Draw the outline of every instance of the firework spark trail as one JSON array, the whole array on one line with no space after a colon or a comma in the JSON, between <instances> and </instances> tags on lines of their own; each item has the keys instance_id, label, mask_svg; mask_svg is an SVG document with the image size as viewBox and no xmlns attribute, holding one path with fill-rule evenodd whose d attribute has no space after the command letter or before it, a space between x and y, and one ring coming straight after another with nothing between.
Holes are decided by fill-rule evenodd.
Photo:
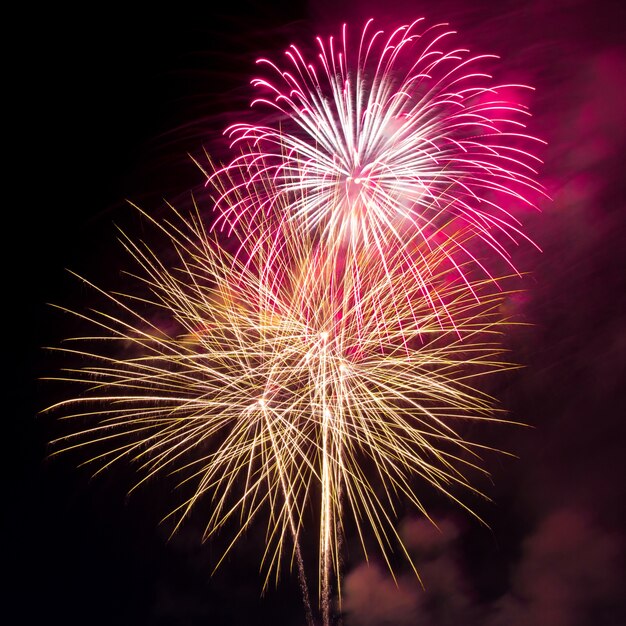
<instances>
[{"instance_id":1,"label":"firework spark trail","mask_svg":"<svg viewBox=\"0 0 626 626\"><path fill-rule=\"evenodd\" d=\"M527 86L514 84L495 84L482 67L489 55L471 56L467 50L447 46L454 33L444 23L425 28L420 20L386 34L369 20L354 51L345 24L340 39L317 39L318 56L311 61L293 44L287 51L284 66L263 58L258 61L271 76L252 80L261 94L253 103L277 112L270 125L234 124L226 132L242 153L222 170L209 175L210 182L227 172L233 181L217 199L223 227L233 228L244 215L269 214L283 208L302 230L320 232L329 245L374 248L384 263L390 248L401 244L411 229L430 247L441 247L458 266L471 259L488 277L492 270L472 248L454 238L459 230L469 231L513 268L507 244L528 240L510 205L534 206L531 198L541 193L534 164L540 161L529 149L538 140L526 133L523 120L530 113L514 99ZM415 265L416 280L424 286L428 283L428 267L420 260Z\"/></svg>"},{"instance_id":2,"label":"firework spark trail","mask_svg":"<svg viewBox=\"0 0 626 626\"><path fill-rule=\"evenodd\" d=\"M61 450L92 446L95 451L89 461L99 464L99 471L124 459L134 462L142 475L135 487L160 474L177 474L193 491L171 514L177 517L176 528L201 498L209 497L214 505L204 535L210 537L239 515L239 527L228 550L264 509L267 516L267 548L262 560L267 571L265 586L278 571L288 538L293 534L291 557L300 563L298 540L307 521L306 510L319 486L322 492L320 535L320 579L322 602L330 602L330 576L339 569L339 539L346 511L350 511L365 550L365 526L370 526L386 561L391 544L400 541L394 526L394 500L401 493L423 512L423 506L409 481L416 474L456 500L456 487L473 490L462 468L475 468L480 445L464 441L454 428L456 421L494 419L491 399L469 386L469 377L505 367L497 349L499 293L492 293L490 280L477 281L473 287L483 295L479 304L458 280L449 280L446 253L428 250L431 274L440 280L457 325L444 328L432 306L417 294L414 302L397 303L381 279L379 264L363 268L364 295L356 308L350 294L335 282L333 265L313 240L288 234L250 263L226 253L209 239L198 216L156 225L169 237L178 255L178 267L170 270L147 246L125 239L124 244L139 266L139 278L149 295L104 294L113 310L77 315L99 329L99 335L82 337L89 348L61 348L89 363L61 379L87 387L82 394L51 408L66 417L94 422L55 444ZM421 325L409 332L394 325L384 328L387 309L411 321L418 308ZM406 267L390 255L387 273L395 281L406 281ZM169 331L152 321L164 313L179 330ZM110 343L126 345L126 357L105 348ZM376 466L375 476L369 478L362 465L368 459ZM362 307L380 312L363 320Z\"/></svg>"}]
</instances>

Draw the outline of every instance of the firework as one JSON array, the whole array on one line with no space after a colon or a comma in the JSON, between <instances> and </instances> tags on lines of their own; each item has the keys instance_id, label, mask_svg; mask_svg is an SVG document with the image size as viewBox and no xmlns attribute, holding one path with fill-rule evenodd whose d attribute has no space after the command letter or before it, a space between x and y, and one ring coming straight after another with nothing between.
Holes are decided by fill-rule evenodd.
<instances>
[{"instance_id":1,"label":"firework","mask_svg":"<svg viewBox=\"0 0 626 626\"><path fill-rule=\"evenodd\" d=\"M240 522L232 542L259 516L267 521L267 549L263 557L267 584L287 551L296 559L303 528L316 524L320 535L321 596L328 598L331 571L339 571L339 542L346 513L350 512L362 541L369 526L385 556L398 537L394 528L394 503L399 493L424 510L410 480L415 474L456 500L456 486L472 489L462 470L476 464L478 445L463 440L455 425L465 420L495 419L491 399L470 386L470 377L503 367L497 346L498 310L503 295L489 295L488 280L473 285L483 296L479 305L459 281L446 280L446 254L429 251L430 272L440 280L457 325L445 328L428 301L418 295L412 305L395 302L381 278L379 264L362 268L365 293L358 306L334 279L333 265L311 239L281 238L293 244L279 255L271 247L253 263L226 254L207 234L198 215L154 225L169 237L179 262L168 268L150 248L124 237L124 245L139 266L139 287L134 294L104 294L110 306L89 315L75 314L99 330L72 341L76 346L61 349L86 363L60 379L86 388L79 394L50 408L68 418L88 425L53 443L59 451L94 448L89 460L101 470L123 460L134 463L142 476L135 486L158 475L175 473L191 492L172 513L179 524L202 497L212 500L212 512L205 529L208 538L236 517ZM393 309L393 319L419 317L423 322L409 333L385 322ZM407 280L401 264L392 265L394 281ZM317 524L310 519L311 506L321 508ZM377 470L372 477L363 468L371 462ZM380 312L364 318L363 307ZM314 499L321 492L321 506Z\"/></svg>"},{"instance_id":2,"label":"firework","mask_svg":"<svg viewBox=\"0 0 626 626\"><path fill-rule=\"evenodd\" d=\"M81 388L76 395L49 408L80 427L54 442L55 453L92 449L87 461L99 472L121 461L131 462L139 472L135 487L164 475L178 476L181 498L169 515L175 531L201 500L211 501L204 537L230 531L224 556L257 518L265 520L264 589L287 562L298 565L309 626L313 624L300 542L304 534L318 533L318 590L325 626L330 624L332 585L341 596L341 542L348 522L367 554L369 534L391 570L394 547L412 561L395 528L397 501L407 501L428 516L414 482L417 477L463 506L462 490L476 492L468 475L480 470L481 445L463 438L466 421L501 421L493 399L479 389L476 378L506 368L499 345L506 288L500 258L515 275L508 246L527 239L514 212L540 192L529 147L536 140L524 131L525 107L516 100L524 85L496 84L482 68L488 58L448 45L454 33L442 24L425 29L420 20L386 34L369 21L353 46L345 26L339 39L318 40L315 61L291 45L285 66L260 59L270 76L252 81L261 94L254 102L270 111L263 125L234 124L226 131L240 154L224 166L204 165L216 219L207 229L197 207L187 218L172 208L173 218L159 222L140 212L169 243L173 263L151 246L122 235L122 243L137 265L134 290L123 295L94 288L106 302L99 311L73 314L94 329L59 350L83 363L58 379Z\"/></svg>"},{"instance_id":3,"label":"firework","mask_svg":"<svg viewBox=\"0 0 626 626\"><path fill-rule=\"evenodd\" d=\"M477 246L455 237L460 230L469 233L512 267L507 243L528 240L512 210L513 205L533 206L531 199L540 191L534 167L539 160L528 150L536 140L525 132L526 107L518 102L520 92L529 88L521 84L496 84L483 68L490 55L472 56L467 50L453 47L453 32L443 23L426 29L422 19L387 33L376 29L371 19L354 42L350 39L345 24L340 38L317 39L317 54L308 56L292 44L282 65L263 58L258 61L268 75L251 81L260 94L251 104L265 107L267 125L236 123L226 131L241 154L222 170L210 175L211 181L227 172L233 182L216 198L223 225L232 228L245 215L274 214L279 206L301 231L315 232L333 246L351 251L373 248L384 261L391 247L403 247L410 263L415 256L405 240L416 235L430 248L440 247L459 268L471 259L488 276L492 270ZM425 289L429 270L421 260L415 264L415 278Z\"/></svg>"}]
</instances>

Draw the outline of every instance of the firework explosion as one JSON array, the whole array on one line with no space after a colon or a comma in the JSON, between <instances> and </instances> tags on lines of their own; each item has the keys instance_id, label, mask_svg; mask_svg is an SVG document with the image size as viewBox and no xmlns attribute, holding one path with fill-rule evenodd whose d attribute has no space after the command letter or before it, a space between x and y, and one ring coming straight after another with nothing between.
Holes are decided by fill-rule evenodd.
<instances>
[{"instance_id":1,"label":"firework explosion","mask_svg":"<svg viewBox=\"0 0 626 626\"><path fill-rule=\"evenodd\" d=\"M526 108L517 102L517 93L530 87L514 84L495 84L482 67L490 55L471 56L467 50L447 47L448 40L455 34L445 23L425 28L421 19L386 34L369 20L355 46L351 48L346 25L339 40L317 38L318 53L312 62L294 45L287 49L285 67L263 58L257 62L274 77L253 79L252 83L261 93L252 106L265 106L276 113L270 125L234 124L225 131L243 153L225 168L238 182L229 186L216 201L225 222L231 229L244 214L275 213L279 196L289 218L303 230L317 232L327 243L358 255L365 246L375 248L383 264L391 247L403 246L407 233L416 232L430 248L440 246L451 259L473 260L488 276L489 270L465 241L455 237L460 228L467 229L510 265L506 244L526 238L510 208L512 203L533 206L526 192L540 192L534 167L539 160L529 150L537 140L525 133ZM427 281L428 267L421 268L417 279ZM274 183L269 189L265 181L270 177Z\"/></svg>"},{"instance_id":2,"label":"firework explosion","mask_svg":"<svg viewBox=\"0 0 626 626\"><path fill-rule=\"evenodd\" d=\"M522 191L538 187L527 174L530 154L506 143L508 137L530 138L510 130L522 108L503 99L509 86L477 87L486 75L465 69L481 59L458 49L443 54L435 49L449 33L439 27L416 33L417 22L385 36L367 23L352 67L345 27L340 44L319 40L321 73L293 47L287 53L294 68L277 72L287 91L261 79L254 82L275 95L261 100L285 116L274 126L235 125L228 131L244 152L225 167L207 169L220 224L234 234L238 247L232 255L205 226L199 211L159 223L142 213L168 241L178 260L170 265L149 246L123 236L123 244L138 266L136 292L125 294L99 292L108 304L99 312L75 315L99 330L60 350L88 362L59 379L85 388L77 396L50 407L75 423L87 420L88 425L55 442L56 450L93 449L89 461L102 470L119 461L131 461L141 473L137 484L166 473L179 476L183 500L171 513L177 527L201 498L213 502L204 537L235 526L230 547L259 516L266 520L265 586L287 559L297 563L310 625L313 621L300 546L301 538L317 528L319 594L324 624L330 624L333 586L340 597L341 540L348 515L367 554L365 537L371 533L390 568L389 554L395 544L411 560L396 531L396 502L404 498L427 516L415 487L415 476L459 502L458 487L474 491L466 472L478 469L480 444L463 439L460 426L465 420L498 421L492 400L471 381L505 367L497 341L503 326L504 279L488 270L472 250L477 239L509 259L498 235L522 236L502 197L523 200Z\"/></svg>"}]
</instances>

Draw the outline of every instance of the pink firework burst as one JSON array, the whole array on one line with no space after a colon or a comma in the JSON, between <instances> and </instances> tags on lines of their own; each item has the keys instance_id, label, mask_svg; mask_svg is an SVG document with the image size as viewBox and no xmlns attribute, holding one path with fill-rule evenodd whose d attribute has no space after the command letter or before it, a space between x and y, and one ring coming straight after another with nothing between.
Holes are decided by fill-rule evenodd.
<instances>
[{"instance_id":1,"label":"pink firework burst","mask_svg":"<svg viewBox=\"0 0 626 626\"><path fill-rule=\"evenodd\" d=\"M391 246L404 248L410 258L416 234L432 249L443 245L455 267L470 259L489 275L477 246L454 240L460 229L485 243L510 265L509 243L528 239L513 211L521 205L530 206L541 191L534 167L539 160L529 149L538 140L525 132L526 107L518 102L520 93L530 87L516 84L496 84L482 68L491 55L472 56L469 51L447 45L455 33L444 24L424 28L422 19L387 33L368 22L353 47L345 24L340 38L317 39L317 56L310 61L294 44L286 50L284 66L262 58L257 63L268 71L268 76L251 81L261 94L251 103L274 111L265 125L238 123L225 130L241 154L210 178L222 177L226 171L230 182L216 199L222 227L235 228L242 215L268 214L276 210L329 245L344 250L372 247L384 258Z\"/></svg>"}]
</instances>

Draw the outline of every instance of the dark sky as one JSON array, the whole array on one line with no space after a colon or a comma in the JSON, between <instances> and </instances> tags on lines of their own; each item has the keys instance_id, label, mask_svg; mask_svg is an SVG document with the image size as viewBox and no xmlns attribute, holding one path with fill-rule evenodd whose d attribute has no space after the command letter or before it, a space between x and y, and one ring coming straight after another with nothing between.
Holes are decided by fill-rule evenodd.
<instances>
[{"instance_id":1,"label":"dark sky","mask_svg":"<svg viewBox=\"0 0 626 626\"><path fill-rule=\"evenodd\" d=\"M422 15L433 21L448 20L473 51L500 54L503 73L534 85L532 131L547 140L541 179L552 199L524 217L525 229L544 251L520 250L516 263L531 272L518 313L531 324L508 337L513 359L525 367L501 381L496 393L513 418L533 426L485 435L520 458L487 458L494 482L483 486L493 503L472 502L492 528L484 529L447 503L431 499L443 533L435 535L408 511L398 525L424 576L426 593L401 569L398 587L375 561L367 568L355 549L345 556L345 626L445 625L528 626L615 626L626 623L625 401L626 305L626 182L623 175L626 158L626 23L623 3L585 0L411 3L330 1L270 5L234 0L222 11L188 6L134 15L109 7L76 16L63 8L21 17L14 25L21 41L15 62L17 80L11 94L20 138L15 179L7 182L18 191L6 234L19 245L8 261L9 411L5 411L7 464L4 500L11 586L4 612L17 610L19 624L163 625L304 624L296 577L287 575L261 599L257 551L263 535L252 532L213 579L209 576L217 548L199 545L199 521L194 519L171 542L157 522L169 507L169 494L155 484L126 499L132 473L116 470L96 479L67 461L46 461L46 445L59 426L37 412L64 394L58 387L38 380L59 364L40 349L72 334L72 321L46 307L49 301L77 308L88 305L89 293L64 271L71 268L99 284L114 284L125 261L113 225L140 230L126 198L159 215L165 198L181 204L203 181L187 155L206 147L218 156L226 149L220 131L247 106L254 59L262 53L278 56L288 43L336 31L343 19L359 25L370 15L401 23Z\"/></svg>"}]
</instances>

